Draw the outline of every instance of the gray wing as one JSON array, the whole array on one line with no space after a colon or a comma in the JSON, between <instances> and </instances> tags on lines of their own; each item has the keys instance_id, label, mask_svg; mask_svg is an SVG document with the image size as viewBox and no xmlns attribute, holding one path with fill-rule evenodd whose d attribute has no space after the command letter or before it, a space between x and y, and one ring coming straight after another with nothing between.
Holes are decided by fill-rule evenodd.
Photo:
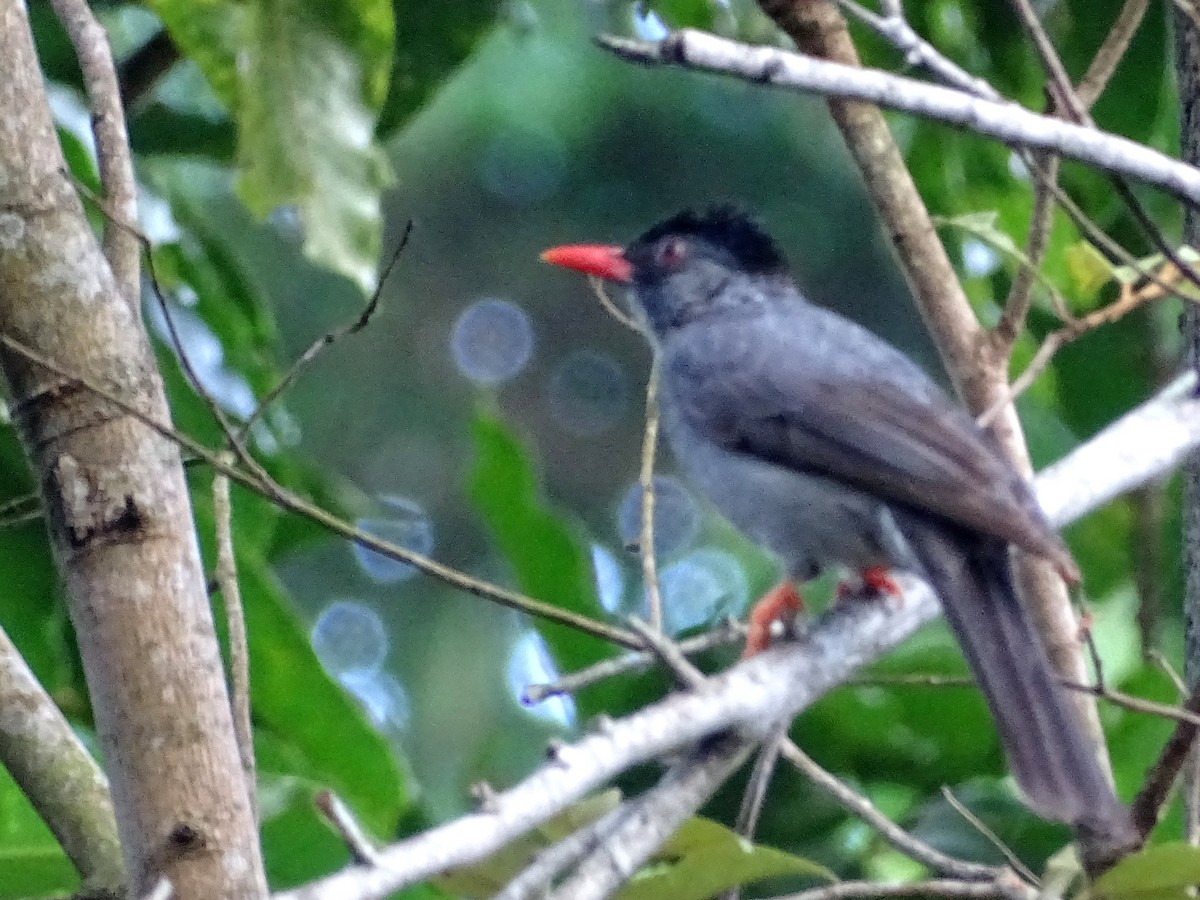
<instances>
[{"instance_id":1,"label":"gray wing","mask_svg":"<svg viewBox=\"0 0 1200 900\"><path fill-rule=\"evenodd\" d=\"M680 413L692 427L724 448L795 470L817 474L983 534L1000 538L1053 561L1068 577L1078 572L1060 538L1049 528L1028 486L998 454L982 430L906 357L864 329L820 309L804 308L799 315L775 315L683 330L666 348L666 384Z\"/></svg>"}]
</instances>

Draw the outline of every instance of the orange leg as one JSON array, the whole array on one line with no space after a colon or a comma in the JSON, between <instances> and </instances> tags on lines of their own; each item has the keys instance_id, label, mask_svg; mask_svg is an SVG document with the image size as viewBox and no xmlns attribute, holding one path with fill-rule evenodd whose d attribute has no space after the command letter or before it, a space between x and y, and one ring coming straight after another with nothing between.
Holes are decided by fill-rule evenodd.
<instances>
[{"instance_id":1,"label":"orange leg","mask_svg":"<svg viewBox=\"0 0 1200 900\"><path fill-rule=\"evenodd\" d=\"M890 577L888 568L883 566L873 566L863 570L860 574L860 580L863 592L877 596L888 595L895 597L902 597L902 591L897 583ZM853 586L845 583L838 585L836 593L838 599L844 599L855 594Z\"/></svg>"},{"instance_id":2,"label":"orange leg","mask_svg":"<svg viewBox=\"0 0 1200 900\"><path fill-rule=\"evenodd\" d=\"M753 606L748 619L748 630L746 643L742 655L744 660L766 649L770 642L772 624L783 619L787 616L794 616L805 608L804 602L791 581L784 581L763 595Z\"/></svg>"}]
</instances>

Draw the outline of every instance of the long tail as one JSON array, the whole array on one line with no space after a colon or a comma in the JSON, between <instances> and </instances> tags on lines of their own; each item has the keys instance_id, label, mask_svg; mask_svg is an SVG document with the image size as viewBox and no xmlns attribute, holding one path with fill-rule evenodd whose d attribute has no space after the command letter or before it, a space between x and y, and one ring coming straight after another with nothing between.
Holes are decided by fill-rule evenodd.
<instances>
[{"instance_id":1,"label":"long tail","mask_svg":"<svg viewBox=\"0 0 1200 900\"><path fill-rule=\"evenodd\" d=\"M944 613L987 700L1014 778L1030 805L1039 815L1084 829L1117 845L1127 845L1136 839L1127 810L1116 797L1053 672L1039 636L1015 590L1007 546L999 542L987 541L950 531L946 527L912 515L903 527L930 583L942 601Z\"/></svg>"}]
</instances>

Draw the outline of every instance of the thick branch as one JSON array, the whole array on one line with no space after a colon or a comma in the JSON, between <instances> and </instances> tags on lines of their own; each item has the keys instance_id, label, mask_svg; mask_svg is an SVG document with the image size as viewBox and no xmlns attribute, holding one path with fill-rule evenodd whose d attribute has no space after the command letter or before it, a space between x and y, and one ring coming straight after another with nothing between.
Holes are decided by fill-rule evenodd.
<instances>
[{"instance_id":1,"label":"thick branch","mask_svg":"<svg viewBox=\"0 0 1200 900\"><path fill-rule=\"evenodd\" d=\"M628 60L653 65L676 65L819 95L863 100L885 108L933 119L1011 144L1053 151L1063 156L1154 185L1187 203L1200 204L1200 170L1129 139L1034 113L1014 103L1000 103L973 97L952 89L888 73L822 61L770 47L750 46L686 28L658 42L608 37L599 38L600 44Z\"/></svg>"},{"instance_id":2,"label":"thick branch","mask_svg":"<svg viewBox=\"0 0 1200 900\"><path fill-rule=\"evenodd\" d=\"M700 689L676 694L556 751L547 765L511 789L489 799L486 808L380 851L378 866L356 866L279 896L276 900L328 900L351 896L363 900L381 897L451 867L477 862L632 766L689 747L711 735L736 727L748 739L761 739L780 718L798 714L861 667L879 658L940 612L935 597L922 582L902 574L896 578L904 593L903 604L841 604L824 614L801 640L768 651L706 681ZM1095 439L1106 455L1097 455L1090 443L1038 478L1039 497L1054 524L1061 526L1110 499L1118 491L1164 474L1200 443L1200 401L1190 396L1195 380L1189 376L1175 385L1175 389L1127 415Z\"/></svg>"}]
</instances>

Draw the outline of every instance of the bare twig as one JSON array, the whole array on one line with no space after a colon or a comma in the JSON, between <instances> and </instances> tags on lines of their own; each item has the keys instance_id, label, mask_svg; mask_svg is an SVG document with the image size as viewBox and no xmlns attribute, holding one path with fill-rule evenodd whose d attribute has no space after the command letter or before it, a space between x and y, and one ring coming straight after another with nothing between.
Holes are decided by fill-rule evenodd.
<instances>
[{"instance_id":1,"label":"bare twig","mask_svg":"<svg viewBox=\"0 0 1200 900\"><path fill-rule=\"evenodd\" d=\"M1037 886L1041 883L1036 875L1025 866L1008 845L1001 840L997 834L956 797L949 787L944 785L940 791L948 804L1001 854L1012 869L1032 885Z\"/></svg>"},{"instance_id":2,"label":"bare twig","mask_svg":"<svg viewBox=\"0 0 1200 900\"><path fill-rule=\"evenodd\" d=\"M770 900L866 900L894 898L944 898L952 900L1033 900L1038 896L1037 891L1021 883L1009 873L988 881L963 881L951 879L940 879L898 884L882 884L874 881L844 882L785 896L775 897Z\"/></svg>"},{"instance_id":3,"label":"bare twig","mask_svg":"<svg viewBox=\"0 0 1200 900\"><path fill-rule=\"evenodd\" d=\"M1025 249L1025 256L1030 265L1018 267L998 321L991 331L992 341L998 344L997 349L1005 355L1009 354L1023 327L1030 308L1037 273L1048 245L1054 212L1052 185L1058 180L1058 158L1051 154L1042 154L1034 162L1040 174L1034 189L1034 197Z\"/></svg>"},{"instance_id":4,"label":"bare twig","mask_svg":"<svg viewBox=\"0 0 1200 900\"><path fill-rule=\"evenodd\" d=\"M1193 721L1179 722L1148 773L1145 781L1131 805L1131 814L1135 826L1143 837L1148 836L1156 824L1161 811L1168 799L1178 776L1188 759L1200 729ZM1200 713L1200 687L1188 697L1184 705L1185 710L1194 714Z\"/></svg>"},{"instance_id":5,"label":"bare twig","mask_svg":"<svg viewBox=\"0 0 1200 900\"><path fill-rule=\"evenodd\" d=\"M319 338L298 358L275 386L264 397L243 424L239 436L242 441L260 417L296 379L320 352L342 338L355 334L367 326L378 309L383 290L392 271L407 245L414 226L413 220L409 219L392 254L381 271L375 290L353 322L325 334Z\"/></svg>"},{"instance_id":6,"label":"bare twig","mask_svg":"<svg viewBox=\"0 0 1200 900\"><path fill-rule=\"evenodd\" d=\"M660 659L677 677L686 688L696 689L702 686L705 681L705 676L687 660L677 644L668 635L632 616L629 621L630 626Z\"/></svg>"},{"instance_id":7,"label":"bare twig","mask_svg":"<svg viewBox=\"0 0 1200 900\"><path fill-rule=\"evenodd\" d=\"M181 447L233 482L260 494L281 508L305 517L337 535L384 556L405 563L450 585L521 612L549 620L631 649L642 649L643 643L627 631L472 577L450 567L370 534L295 495L273 481L266 482L220 459L217 453L142 411L106 388L82 378L9 335L0 333L0 344L72 384L82 387Z\"/></svg>"},{"instance_id":8,"label":"bare twig","mask_svg":"<svg viewBox=\"0 0 1200 900\"><path fill-rule=\"evenodd\" d=\"M911 835L881 812L871 801L819 765L793 742L789 740L781 745L781 755L817 786L832 796L836 801L879 833L882 838L896 850L939 873L968 880L992 880L1000 871L995 867L958 859L950 856Z\"/></svg>"},{"instance_id":9,"label":"bare twig","mask_svg":"<svg viewBox=\"0 0 1200 900\"><path fill-rule=\"evenodd\" d=\"M749 81L832 97L851 98L959 126L1008 143L1053 151L1061 155L1156 186L1185 201L1200 204L1200 170L1125 138L1037 114L1012 103L999 103L967 95L956 90L878 71L821 61L770 47L750 46L686 28L656 42L601 35L597 43L628 60L653 65L672 65L734 76Z\"/></svg>"},{"instance_id":10,"label":"bare twig","mask_svg":"<svg viewBox=\"0 0 1200 900\"><path fill-rule=\"evenodd\" d=\"M1148 302L1160 299L1173 290L1168 285L1179 278L1180 273L1172 263L1166 263L1153 281L1135 291L1130 284L1122 284L1120 295L1117 300L1067 324L1046 336L1028 365L1012 383L1005 394L990 408L977 418L980 425L985 426L1036 380L1049 364L1056 352L1064 345L1101 326L1115 322Z\"/></svg>"},{"instance_id":11,"label":"bare twig","mask_svg":"<svg viewBox=\"0 0 1200 900\"><path fill-rule=\"evenodd\" d=\"M973 95L999 100L1001 96L989 83L970 74L941 53L914 30L903 15L902 7L897 3L886 3L882 5L886 14L881 16L869 10L852 0L838 0L838 4L842 10L866 25L902 52L908 64L925 68L945 84Z\"/></svg>"},{"instance_id":12,"label":"bare twig","mask_svg":"<svg viewBox=\"0 0 1200 900\"><path fill-rule=\"evenodd\" d=\"M1067 689L1090 694L1132 712L1154 716L1180 723L1189 723L1200 726L1200 715L1190 712L1183 707L1159 703L1118 691L1101 684L1088 685L1064 680L1060 682Z\"/></svg>"},{"instance_id":13,"label":"bare twig","mask_svg":"<svg viewBox=\"0 0 1200 900\"><path fill-rule=\"evenodd\" d=\"M213 479L213 508L216 542L215 580L222 595L229 638L230 695L235 731L250 803L253 809L257 809L257 786L251 714L249 652L245 618L238 579L233 540L233 528L229 478L217 472ZM222 461L231 465L233 457L227 452L222 454Z\"/></svg>"},{"instance_id":14,"label":"bare twig","mask_svg":"<svg viewBox=\"0 0 1200 900\"><path fill-rule=\"evenodd\" d=\"M641 487L639 553L647 601L650 627L661 631L663 627L663 612L654 541L654 515L655 497L654 474L659 424L658 392L660 372L659 354L655 351L647 383L645 407L645 424L639 475L639 483Z\"/></svg>"},{"instance_id":15,"label":"bare twig","mask_svg":"<svg viewBox=\"0 0 1200 900\"><path fill-rule=\"evenodd\" d=\"M349 851L356 864L371 866L380 866L379 852L344 802L333 791L325 789L317 792L314 797L316 808L335 830Z\"/></svg>"},{"instance_id":16,"label":"bare twig","mask_svg":"<svg viewBox=\"0 0 1200 900\"><path fill-rule=\"evenodd\" d=\"M1116 69L1139 26L1149 5L1149 0L1127 0L1076 89L1077 94L1084 106L1090 108L1103 92Z\"/></svg>"},{"instance_id":17,"label":"bare twig","mask_svg":"<svg viewBox=\"0 0 1200 900\"><path fill-rule=\"evenodd\" d=\"M538 703L552 696L572 694L601 681L622 675L651 669L660 659L656 654L646 649L625 654L616 658L602 661L579 671L565 675L554 682L546 684L531 684L523 691L522 702L529 704ZM745 642L745 628L739 623L728 620L703 633L680 641L676 645L680 652L689 655L699 654L718 647L729 646Z\"/></svg>"},{"instance_id":18,"label":"bare twig","mask_svg":"<svg viewBox=\"0 0 1200 900\"><path fill-rule=\"evenodd\" d=\"M100 178L107 202L122 221L137 222L136 185L117 75L106 33L94 16L85 0L51 0L55 13L69 35L80 65L91 109ZM111 222L106 222L103 234L103 251L121 295L132 310L137 311L140 295L139 255L136 242L128 233Z\"/></svg>"}]
</instances>

